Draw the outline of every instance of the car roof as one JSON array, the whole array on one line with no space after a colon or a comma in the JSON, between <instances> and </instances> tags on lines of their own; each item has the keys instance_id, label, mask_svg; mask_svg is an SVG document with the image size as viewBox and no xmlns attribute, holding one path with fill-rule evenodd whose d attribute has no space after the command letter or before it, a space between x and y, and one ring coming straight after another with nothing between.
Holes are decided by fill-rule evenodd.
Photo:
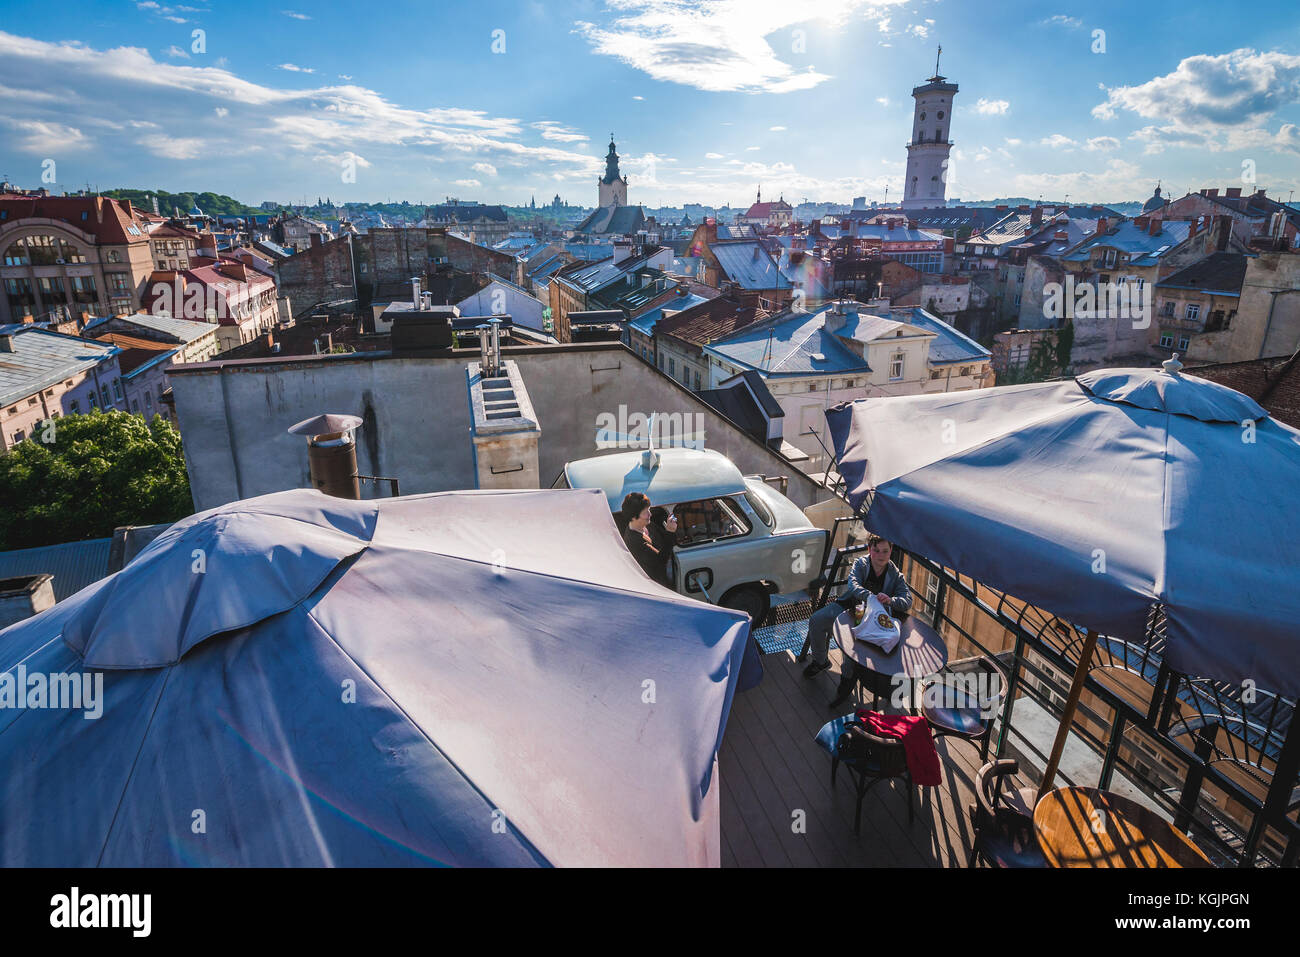
<instances>
[{"instance_id":1,"label":"car roof","mask_svg":"<svg viewBox=\"0 0 1300 957\"><path fill-rule=\"evenodd\" d=\"M718 496L743 494L747 488L741 472L730 460L717 451L682 448L654 449L659 461L650 468L646 467L645 450L614 453L571 462L564 467L570 488L599 488L605 492L612 511L617 511L628 492L641 492L649 496L652 505L674 504Z\"/></svg>"}]
</instances>

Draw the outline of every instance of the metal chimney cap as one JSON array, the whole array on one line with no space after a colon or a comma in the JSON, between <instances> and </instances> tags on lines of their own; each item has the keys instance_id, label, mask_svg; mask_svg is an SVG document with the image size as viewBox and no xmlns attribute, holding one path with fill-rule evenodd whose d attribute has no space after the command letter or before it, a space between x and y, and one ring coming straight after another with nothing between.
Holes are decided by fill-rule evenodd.
<instances>
[{"instance_id":1,"label":"metal chimney cap","mask_svg":"<svg viewBox=\"0 0 1300 957\"><path fill-rule=\"evenodd\" d=\"M354 415L332 414L323 414L302 421L290 427L287 431L290 434L313 436L351 432L363 424L362 418Z\"/></svg>"}]
</instances>

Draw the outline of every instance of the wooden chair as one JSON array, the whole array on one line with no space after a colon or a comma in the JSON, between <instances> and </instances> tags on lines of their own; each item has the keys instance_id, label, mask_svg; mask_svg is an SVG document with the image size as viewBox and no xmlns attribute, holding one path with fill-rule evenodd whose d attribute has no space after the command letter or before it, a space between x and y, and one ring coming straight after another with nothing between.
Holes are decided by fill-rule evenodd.
<instances>
[{"instance_id":1,"label":"wooden chair","mask_svg":"<svg viewBox=\"0 0 1300 957\"><path fill-rule=\"evenodd\" d=\"M860 723L849 723L836 742L832 753L831 782L834 788L838 768L842 763L848 770L853 780L856 796L854 831L860 835L861 808L865 795L878 781L902 778L907 793L909 825L914 820L913 787L902 739L877 736Z\"/></svg>"},{"instance_id":2,"label":"wooden chair","mask_svg":"<svg viewBox=\"0 0 1300 957\"><path fill-rule=\"evenodd\" d=\"M994 868L1047 868L1048 863L1037 842L1032 819L1032 805L1025 807L1025 789L1005 791L1005 782L1019 771L1018 762L1012 758L986 763L976 775L976 803L969 808L974 834L969 862L969 867L975 867L981 859Z\"/></svg>"}]
</instances>

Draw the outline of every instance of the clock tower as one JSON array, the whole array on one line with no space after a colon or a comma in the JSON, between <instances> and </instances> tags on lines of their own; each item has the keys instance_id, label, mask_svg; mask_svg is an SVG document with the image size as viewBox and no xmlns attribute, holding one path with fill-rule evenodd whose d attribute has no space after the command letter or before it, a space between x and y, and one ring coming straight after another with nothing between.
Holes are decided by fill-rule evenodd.
<instances>
[{"instance_id":1,"label":"clock tower","mask_svg":"<svg viewBox=\"0 0 1300 957\"><path fill-rule=\"evenodd\" d=\"M953 102L959 86L938 73L939 59L937 55L935 74L923 84L913 88L914 114L912 137L907 147L908 155L902 205L903 210L945 206L948 162L953 143L949 138L951 126Z\"/></svg>"}]
</instances>

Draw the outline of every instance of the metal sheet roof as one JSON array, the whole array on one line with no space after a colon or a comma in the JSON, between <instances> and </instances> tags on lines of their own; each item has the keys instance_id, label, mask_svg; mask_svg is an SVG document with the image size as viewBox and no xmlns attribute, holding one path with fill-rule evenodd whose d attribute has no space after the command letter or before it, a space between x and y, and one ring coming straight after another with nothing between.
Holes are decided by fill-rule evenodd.
<instances>
[{"instance_id":1,"label":"metal sheet roof","mask_svg":"<svg viewBox=\"0 0 1300 957\"><path fill-rule=\"evenodd\" d=\"M784 313L788 318L753 325L728 338L705 347L703 351L743 369L753 369L767 376L788 376L838 374L849 372L869 372L870 368L866 361L843 344L835 334L825 329L825 316L829 306L812 313Z\"/></svg>"},{"instance_id":2,"label":"metal sheet roof","mask_svg":"<svg viewBox=\"0 0 1300 957\"><path fill-rule=\"evenodd\" d=\"M710 248L728 278L739 284L742 288L752 290L785 289L792 288L790 280L784 275L765 248L755 239L712 243Z\"/></svg>"},{"instance_id":3,"label":"metal sheet roof","mask_svg":"<svg viewBox=\"0 0 1300 957\"><path fill-rule=\"evenodd\" d=\"M0 353L0 406L28 397L72 375L94 367L120 351L117 347L34 327L29 324L12 324L0 327L0 331L12 335L13 353Z\"/></svg>"},{"instance_id":4,"label":"metal sheet roof","mask_svg":"<svg viewBox=\"0 0 1300 957\"><path fill-rule=\"evenodd\" d=\"M0 552L0 579L48 573L53 576L52 586L56 601L61 601L87 586L107 576L111 543L111 538L98 539Z\"/></svg>"},{"instance_id":5,"label":"metal sheet roof","mask_svg":"<svg viewBox=\"0 0 1300 957\"><path fill-rule=\"evenodd\" d=\"M1148 230L1140 229L1134 221L1129 220L1122 223L1106 234L1094 237L1061 258L1066 261L1086 261L1092 258L1094 249L1108 247L1129 253L1130 257L1129 263L1119 263L1114 268L1121 269L1125 266L1147 266L1157 264L1163 254L1188 238L1191 224L1186 221L1164 221L1159 235L1151 235Z\"/></svg>"},{"instance_id":6,"label":"metal sheet roof","mask_svg":"<svg viewBox=\"0 0 1300 957\"><path fill-rule=\"evenodd\" d=\"M138 313L124 316L110 317L95 320L88 325L85 331L89 332L96 327L115 318L120 322L124 322L172 336L187 344L217 331L217 325L192 319L182 319L166 316L159 316L147 313Z\"/></svg>"}]
</instances>

